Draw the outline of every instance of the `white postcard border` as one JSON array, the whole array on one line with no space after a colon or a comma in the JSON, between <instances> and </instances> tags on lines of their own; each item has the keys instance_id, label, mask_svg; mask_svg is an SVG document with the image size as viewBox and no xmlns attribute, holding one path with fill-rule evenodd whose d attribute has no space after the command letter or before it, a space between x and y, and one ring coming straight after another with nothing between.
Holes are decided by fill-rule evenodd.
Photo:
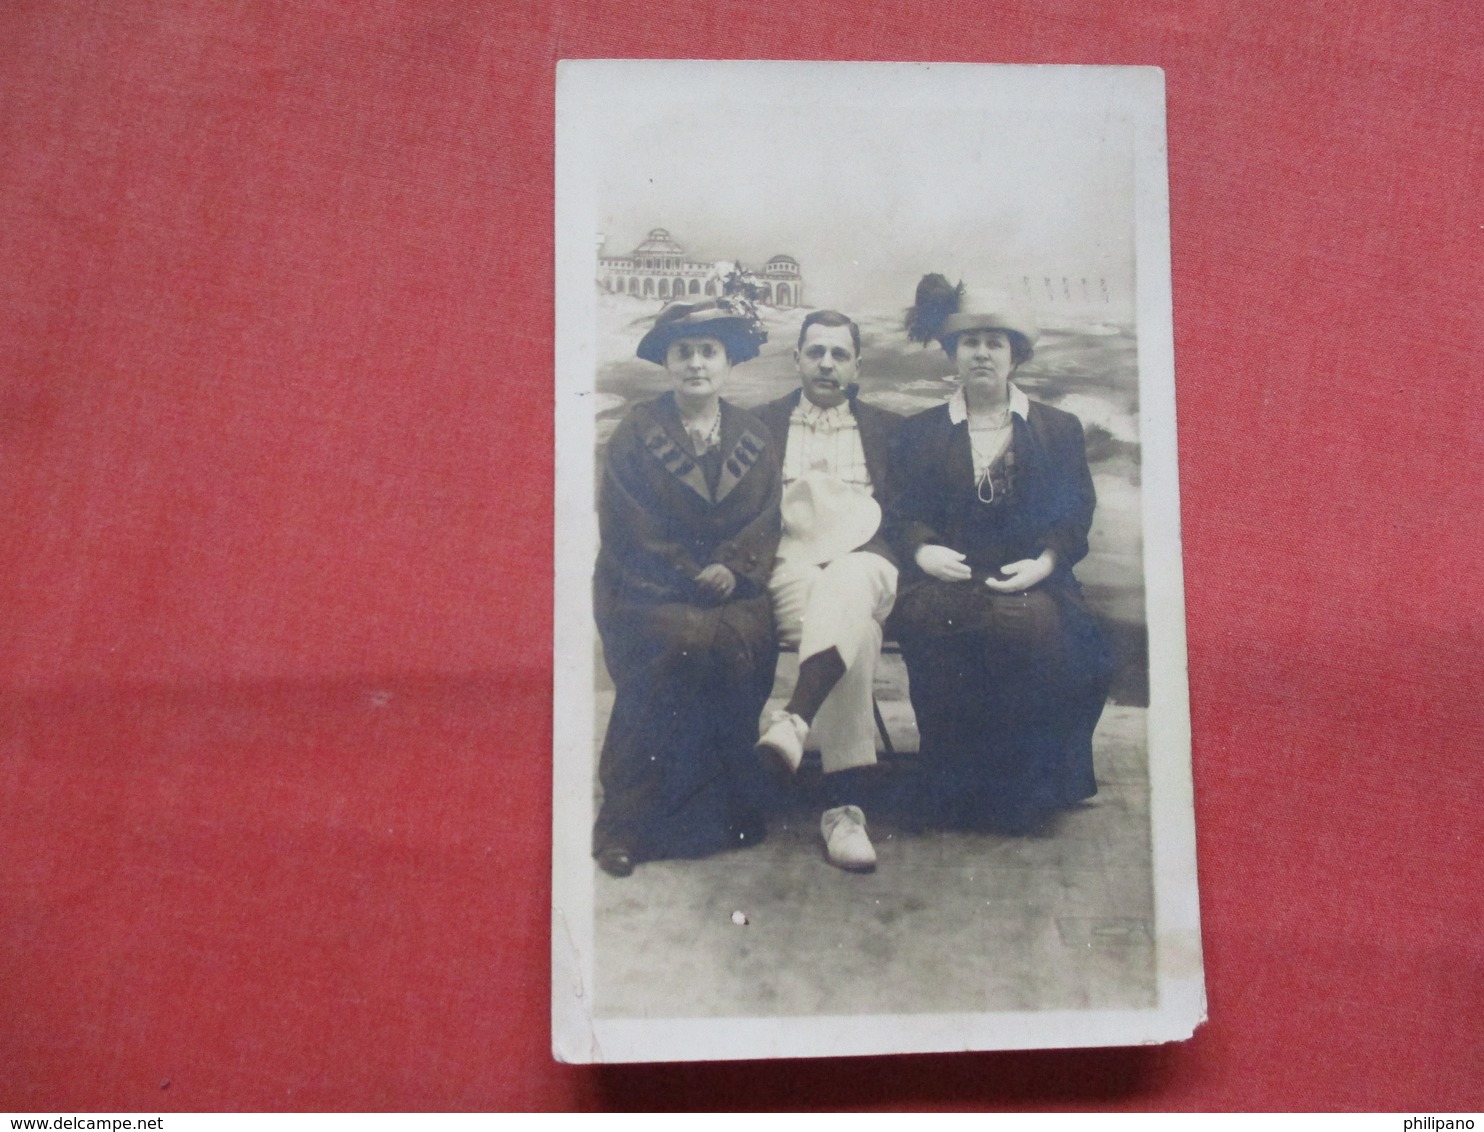
<instances>
[{"instance_id":1,"label":"white postcard border","mask_svg":"<svg viewBox=\"0 0 1484 1132\"><path fill-rule=\"evenodd\" d=\"M1185 1039L1205 1017L1190 764L1190 737L1179 511L1163 72L1153 67L996 67L1048 82L1070 83L1135 121L1135 208L1145 577L1150 666L1149 761L1158 1005L1152 1009L814 1017L605 1019L594 1016L594 864L590 856L594 733L592 567L598 539L593 502L595 425L592 401L595 360L594 237L597 229L596 172L584 156L593 150L583 107L637 72L663 73L667 88L745 82L784 67L796 91L807 68L809 82L893 84L904 97L949 97L954 84L978 82L978 65L581 60L558 64L556 151L556 520L555 526L552 1008L553 1054L563 1062L679 1061L1146 1044Z\"/></svg>"}]
</instances>

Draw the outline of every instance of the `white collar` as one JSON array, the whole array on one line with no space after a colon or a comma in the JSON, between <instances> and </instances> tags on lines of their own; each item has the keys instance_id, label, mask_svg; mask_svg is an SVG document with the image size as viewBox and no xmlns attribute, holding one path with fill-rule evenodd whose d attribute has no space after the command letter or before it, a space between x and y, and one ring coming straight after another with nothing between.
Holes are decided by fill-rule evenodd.
<instances>
[{"instance_id":1,"label":"white collar","mask_svg":"<svg viewBox=\"0 0 1484 1132\"><path fill-rule=\"evenodd\" d=\"M828 408L820 407L801 394L798 403L791 416L812 426L829 423L838 425L855 421L849 400Z\"/></svg>"},{"instance_id":2,"label":"white collar","mask_svg":"<svg viewBox=\"0 0 1484 1132\"><path fill-rule=\"evenodd\" d=\"M956 425L968 420L968 412L964 387L960 385L948 402L950 422ZM1014 383L1008 383L1009 395L1009 412L1015 414L1028 421L1030 403L1026 394Z\"/></svg>"}]
</instances>

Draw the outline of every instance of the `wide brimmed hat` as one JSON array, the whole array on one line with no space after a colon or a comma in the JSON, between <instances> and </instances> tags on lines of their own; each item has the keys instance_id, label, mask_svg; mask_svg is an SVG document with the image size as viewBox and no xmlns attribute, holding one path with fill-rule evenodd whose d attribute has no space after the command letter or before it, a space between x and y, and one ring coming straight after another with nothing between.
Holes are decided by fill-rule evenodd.
<instances>
[{"instance_id":1,"label":"wide brimmed hat","mask_svg":"<svg viewBox=\"0 0 1484 1132\"><path fill-rule=\"evenodd\" d=\"M668 347L676 339L686 337L715 337L725 344L729 361L734 364L756 357L767 336L751 303L738 299L724 297L700 302L676 302L668 304L656 317L654 325L641 340L636 351L637 357L664 366Z\"/></svg>"},{"instance_id":2,"label":"wide brimmed hat","mask_svg":"<svg viewBox=\"0 0 1484 1132\"><path fill-rule=\"evenodd\" d=\"M793 482L782 495L781 512L784 535L779 554L781 560L797 564L816 565L833 561L861 547L877 533L881 520L881 507L872 496L826 473L810 472Z\"/></svg>"},{"instance_id":3,"label":"wide brimmed hat","mask_svg":"<svg viewBox=\"0 0 1484 1132\"><path fill-rule=\"evenodd\" d=\"M954 285L943 274L929 274L922 278L916 289L914 305L906 311L905 328L910 339L924 344L936 340L951 352L954 342L959 334L972 329L996 329L1009 332L1023 342L1023 357L1028 357L1039 336L1039 328L1027 309L1004 292L965 286L962 282Z\"/></svg>"},{"instance_id":4,"label":"wide brimmed hat","mask_svg":"<svg viewBox=\"0 0 1484 1132\"><path fill-rule=\"evenodd\" d=\"M935 336L940 342L970 329L992 329L1006 331L1020 335L1031 348L1035 345L1039 336L1039 328L1028 312L1013 300L1002 293L965 287L960 297L957 310L947 316L939 326Z\"/></svg>"}]
</instances>

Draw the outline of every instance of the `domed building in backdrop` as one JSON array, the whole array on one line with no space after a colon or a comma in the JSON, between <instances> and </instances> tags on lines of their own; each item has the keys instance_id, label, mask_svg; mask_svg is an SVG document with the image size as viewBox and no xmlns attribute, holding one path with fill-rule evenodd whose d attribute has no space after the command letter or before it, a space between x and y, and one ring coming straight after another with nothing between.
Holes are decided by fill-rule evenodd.
<instances>
[{"instance_id":1,"label":"domed building in backdrop","mask_svg":"<svg viewBox=\"0 0 1484 1132\"><path fill-rule=\"evenodd\" d=\"M725 261L699 259L689 255L665 228L651 229L645 240L626 256L606 256L604 241L599 237L597 283L607 292L665 300L679 298L715 296L721 293L723 276L733 265ZM760 303L785 309L803 305L803 280L799 262L786 254L771 258L756 277Z\"/></svg>"}]
</instances>

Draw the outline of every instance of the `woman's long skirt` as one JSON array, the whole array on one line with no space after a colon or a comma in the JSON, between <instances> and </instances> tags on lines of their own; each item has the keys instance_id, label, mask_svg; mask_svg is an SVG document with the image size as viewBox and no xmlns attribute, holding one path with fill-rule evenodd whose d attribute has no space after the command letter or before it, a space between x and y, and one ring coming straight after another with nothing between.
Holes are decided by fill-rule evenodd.
<instances>
[{"instance_id":1,"label":"woman's long skirt","mask_svg":"<svg viewBox=\"0 0 1484 1132\"><path fill-rule=\"evenodd\" d=\"M921 581L900 594L889 628L900 642L910 681L910 695L921 737L922 780L914 798L915 818L927 826L1023 833L1032 830L1052 812L1096 794L1091 741L1107 695L1112 666L1102 635L1076 593L1043 586L1018 594L997 594L976 579L964 582Z\"/></svg>"},{"instance_id":2,"label":"woman's long skirt","mask_svg":"<svg viewBox=\"0 0 1484 1132\"><path fill-rule=\"evenodd\" d=\"M754 751L759 719L772 687L777 654L770 600L765 594L708 608L685 603L617 604L598 611L605 659L617 693L598 767L604 797L594 831L594 853L614 845L628 850L636 860L698 856L762 840L770 786Z\"/></svg>"}]
</instances>

